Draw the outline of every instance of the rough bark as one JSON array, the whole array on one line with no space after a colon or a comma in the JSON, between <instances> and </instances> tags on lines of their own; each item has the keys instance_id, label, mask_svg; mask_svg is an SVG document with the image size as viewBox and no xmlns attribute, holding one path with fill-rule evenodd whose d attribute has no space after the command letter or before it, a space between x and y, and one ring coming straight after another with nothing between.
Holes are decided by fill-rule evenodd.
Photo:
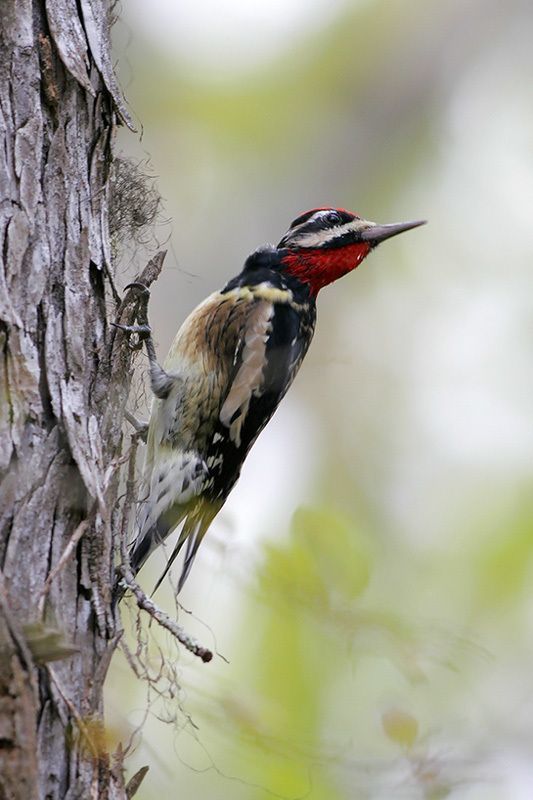
<instances>
[{"instance_id":1,"label":"rough bark","mask_svg":"<svg viewBox=\"0 0 533 800\"><path fill-rule=\"evenodd\" d=\"M115 124L130 122L112 70L109 41L110 10L106 0L2 0L0 19L0 669L0 800L75 798L126 798L120 763L111 763L102 734L102 685L118 636L111 601L113 574L113 534L120 507L119 486L121 466L122 419L130 381L131 354L122 334L115 335L107 314L131 323L135 298L116 308L107 221L108 181ZM155 279L162 261L156 259L144 279Z\"/></svg>"}]
</instances>

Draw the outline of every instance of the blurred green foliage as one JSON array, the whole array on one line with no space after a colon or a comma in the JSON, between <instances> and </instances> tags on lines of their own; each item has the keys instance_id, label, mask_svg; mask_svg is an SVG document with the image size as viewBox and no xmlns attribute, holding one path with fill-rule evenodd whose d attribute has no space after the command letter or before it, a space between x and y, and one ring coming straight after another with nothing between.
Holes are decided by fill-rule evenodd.
<instances>
[{"instance_id":1,"label":"blurred green foliage","mask_svg":"<svg viewBox=\"0 0 533 800\"><path fill-rule=\"evenodd\" d=\"M480 560L479 569L479 579L480 601L484 607L504 610L514 603L525 600L530 589L533 570L533 510L529 508L529 500L525 500L523 507L509 517L501 528L495 529Z\"/></svg>"}]
</instances>

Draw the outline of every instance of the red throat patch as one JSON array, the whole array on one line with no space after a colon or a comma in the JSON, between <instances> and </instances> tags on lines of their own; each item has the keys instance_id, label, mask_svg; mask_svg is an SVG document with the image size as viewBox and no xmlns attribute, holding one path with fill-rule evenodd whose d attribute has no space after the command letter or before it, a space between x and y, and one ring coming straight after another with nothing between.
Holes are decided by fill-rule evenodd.
<instances>
[{"instance_id":1,"label":"red throat patch","mask_svg":"<svg viewBox=\"0 0 533 800\"><path fill-rule=\"evenodd\" d=\"M370 244L366 242L358 242L344 247L323 249L319 248L293 252L289 251L282 260L288 274L309 285L312 293L315 297L321 288L335 281L355 269L368 254L371 248Z\"/></svg>"}]
</instances>

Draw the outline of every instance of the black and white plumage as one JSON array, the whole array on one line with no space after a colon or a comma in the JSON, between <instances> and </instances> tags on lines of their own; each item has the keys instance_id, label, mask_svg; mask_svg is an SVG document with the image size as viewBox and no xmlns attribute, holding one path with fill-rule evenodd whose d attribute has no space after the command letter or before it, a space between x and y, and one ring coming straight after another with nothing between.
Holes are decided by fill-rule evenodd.
<instances>
[{"instance_id":1,"label":"black and white plumage","mask_svg":"<svg viewBox=\"0 0 533 800\"><path fill-rule=\"evenodd\" d=\"M164 365L164 370L172 380L167 395L154 400L149 426L145 472L147 477L146 498L140 509L138 538L131 553L132 568L137 571L155 547L184 519L184 525L168 567L188 539L188 546L178 589L182 587L205 532L237 480L246 455L289 387L310 344L315 324L315 306L306 287L277 270L279 258L275 249L260 251L249 258L244 271L221 291L210 296L190 315L178 332Z\"/></svg>"},{"instance_id":2,"label":"black and white plumage","mask_svg":"<svg viewBox=\"0 0 533 800\"><path fill-rule=\"evenodd\" d=\"M422 223L405 223L395 226L378 226L341 209L316 209L296 219L277 247L262 247L248 258L241 273L221 290L211 295L188 316L177 334L162 369L157 365L151 339L147 348L150 359L154 400L148 430L144 496L140 505L137 535L130 555L131 565L136 574L154 549L182 522L179 538L157 588L184 544L187 548L177 591L185 582L202 539L238 479L246 455L292 383L311 342L315 327L317 294L320 288L354 268L378 241Z\"/></svg>"}]
</instances>

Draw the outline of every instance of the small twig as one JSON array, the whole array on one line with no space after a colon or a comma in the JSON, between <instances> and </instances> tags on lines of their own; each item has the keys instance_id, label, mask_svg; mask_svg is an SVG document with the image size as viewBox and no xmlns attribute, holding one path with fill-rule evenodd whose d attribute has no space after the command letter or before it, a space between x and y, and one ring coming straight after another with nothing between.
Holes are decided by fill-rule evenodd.
<instances>
[{"instance_id":1,"label":"small twig","mask_svg":"<svg viewBox=\"0 0 533 800\"><path fill-rule=\"evenodd\" d=\"M116 286L112 272L108 266L105 262L105 271L110 285L111 291L113 295L113 298L117 307L122 303L122 298L116 287Z\"/></svg>"},{"instance_id":2,"label":"small twig","mask_svg":"<svg viewBox=\"0 0 533 800\"><path fill-rule=\"evenodd\" d=\"M130 668L136 677L139 679L141 678L143 674L137 665L138 653L133 654L129 648L126 642L123 637L120 643L121 650Z\"/></svg>"},{"instance_id":3,"label":"small twig","mask_svg":"<svg viewBox=\"0 0 533 800\"><path fill-rule=\"evenodd\" d=\"M110 483L113 477L115 476L117 469L124 465L125 463L130 461L130 451L128 450L127 452L111 461L104 475L103 485L106 492L109 487ZM143 423L139 423L141 429L135 432L131 438L139 438L144 441L143 434Z\"/></svg>"},{"instance_id":4,"label":"small twig","mask_svg":"<svg viewBox=\"0 0 533 800\"><path fill-rule=\"evenodd\" d=\"M137 432L130 437L131 445L129 453L128 472L127 472L125 496L122 512L122 522L120 532L120 553L123 564L130 568L129 556L127 546L127 541L129 521L131 511L134 501L136 486L136 461L138 442L140 434Z\"/></svg>"},{"instance_id":5,"label":"small twig","mask_svg":"<svg viewBox=\"0 0 533 800\"><path fill-rule=\"evenodd\" d=\"M122 580L123 586L132 592L139 608L145 611L162 627L171 633L185 648L198 657L205 663L211 661L213 657L213 653L208 649L202 646L179 625L153 603L147 596L135 580L131 569L123 564L117 570Z\"/></svg>"},{"instance_id":6,"label":"small twig","mask_svg":"<svg viewBox=\"0 0 533 800\"><path fill-rule=\"evenodd\" d=\"M53 582L59 573L64 567L72 555L78 543L87 530L89 523L86 518L76 528L70 538L56 566L52 569L48 575L39 595L38 606L38 613L40 617L43 614L45 601Z\"/></svg>"}]
</instances>

